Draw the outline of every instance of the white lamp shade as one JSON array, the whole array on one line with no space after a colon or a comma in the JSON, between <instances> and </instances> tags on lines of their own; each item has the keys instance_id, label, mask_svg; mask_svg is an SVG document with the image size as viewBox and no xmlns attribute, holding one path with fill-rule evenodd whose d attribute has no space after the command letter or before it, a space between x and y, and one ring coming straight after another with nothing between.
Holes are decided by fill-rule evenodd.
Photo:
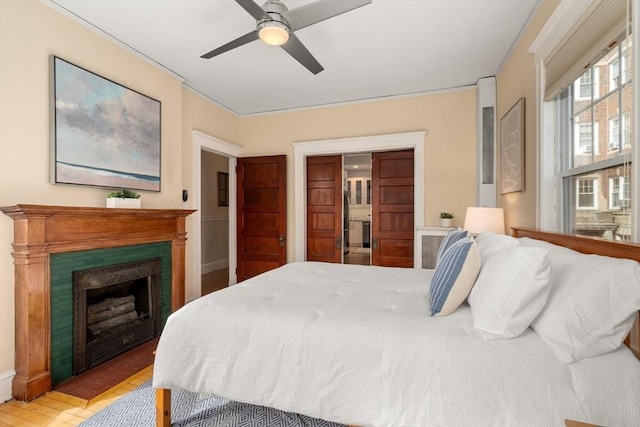
<instances>
[{"instance_id":1,"label":"white lamp shade","mask_svg":"<svg viewBox=\"0 0 640 427\"><path fill-rule=\"evenodd\" d=\"M491 232L499 234L505 234L504 215L504 210L501 208L477 207L468 207L466 213L464 227L469 233L478 234L485 232Z\"/></svg>"}]
</instances>

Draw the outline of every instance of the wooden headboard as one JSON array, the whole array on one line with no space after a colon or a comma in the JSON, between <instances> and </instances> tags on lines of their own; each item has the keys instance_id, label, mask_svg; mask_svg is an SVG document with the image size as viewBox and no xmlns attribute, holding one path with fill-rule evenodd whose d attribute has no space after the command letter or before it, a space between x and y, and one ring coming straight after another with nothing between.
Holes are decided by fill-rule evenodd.
<instances>
[{"instance_id":1,"label":"wooden headboard","mask_svg":"<svg viewBox=\"0 0 640 427\"><path fill-rule=\"evenodd\" d=\"M528 228L512 227L512 235L515 237L527 237L552 243L561 246L567 247L576 251L588 254L594 254L620 258L631 259L640 262L640 244L622 242L594 237L544 231ZM630 334L625 340L625 344L633 351L636 356L640 359L640 311L639 313Z\"/></svg>"}]
</instances>

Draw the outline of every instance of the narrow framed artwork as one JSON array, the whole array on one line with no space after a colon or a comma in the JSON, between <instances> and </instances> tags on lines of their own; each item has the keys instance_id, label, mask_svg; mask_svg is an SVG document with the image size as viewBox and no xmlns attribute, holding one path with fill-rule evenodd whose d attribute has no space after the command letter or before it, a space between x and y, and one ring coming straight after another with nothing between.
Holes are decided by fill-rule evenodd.
<instances>
[{"instance_id":1,"label":"narrow framed artwork","mask_svg":"<svg viewBox=\"0 0 640 427\"><path fill-rule=\"evenodd\" d=\"M220 170L217 174L218 203L218 206L225 207L229 207L229 174L225 172L220 172Z\"/></svg>"},{"instance_id":2,"label":"narrow framed artwork","mask_svg":"<svg viewBox=\"0 0 640 427\"><path fill-rule=\"evenodd\" d=\"M525 190L524 172L524 160L525 140L524 136L525 104L525 98L520 98L516 103L505 115L500 121L500 176L501 194L523 191Z\"/></svg>"},{"instance_id":3,"label":"narrow framed artwork","mask_svg":"<svg viewBox=\"0 0 640 427\"><path fill-rule=\"evenodd\" d=\"M52 55L51 60L51 182L56 183L155 191L160 191L161 165L161 102L84 69Z\"/></svg>"}]
</instances>

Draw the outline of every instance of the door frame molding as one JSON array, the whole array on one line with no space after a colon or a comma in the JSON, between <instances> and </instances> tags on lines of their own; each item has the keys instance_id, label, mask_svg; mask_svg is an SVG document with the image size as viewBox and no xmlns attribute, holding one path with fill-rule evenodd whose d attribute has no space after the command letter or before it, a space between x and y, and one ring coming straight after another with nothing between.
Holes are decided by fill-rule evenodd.
<instances>
[{"instance_id":1,"label":"door frame molding","mask_svg":"<svg viewBox=\"0 0 640 427\"><path fill-rule=\"evenodd\" d=\"M310 156L343 154L410 149L414 149L414 203L414 227L420 227L424 225L424 193L425 161L424 148L427 131L412 132L322 140L299 142L293 143L294 151L294 194L295 204L294 227L295 238L294 243L294 261L306 261L306 232L306 157ZM414 240L414 267L416 256L416 245Z\"/></svg>"},{"instance_id":2,"label":"door frame molding","mask_svg":"<svg viewBox=\"0 0 640 427\"><path fill-rule=\"evenodd\" d=\"M192 163L191 208L197 210L190 216L192 231L187 240L192 242L193 256L191 263L192 273L191 283L185 283L186 295L196 298L201 296L202 242L201 236L202 230L201 223L202 219L201 208L202 203L201 190L201 152L205 151L227 157L229 161L229 286L238 282L235 272L237 264L237 255L236 250L237 246L236 237L237 219L236 215L237 205L237 183L236 172L237 158L241 155L243 148L239 146L196 130L192 130Z\"/></svg>"}]
</instances>

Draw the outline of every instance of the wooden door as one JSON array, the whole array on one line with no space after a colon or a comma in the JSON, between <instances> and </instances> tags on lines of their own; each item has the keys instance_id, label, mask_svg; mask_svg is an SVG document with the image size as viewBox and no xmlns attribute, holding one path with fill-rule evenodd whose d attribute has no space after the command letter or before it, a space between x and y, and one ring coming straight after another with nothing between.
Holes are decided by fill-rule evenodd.
<instances>
[{"instance_id":1,"label":"wooden door","mask_svg":"<svg viewBox=\"0 0 640 427\"><path fill-rule=\"evenodd\" d=\"M285 264L286 260L286 155L260 157L238 158L237 171L238 190L237 211L237 277L239 282Z\"/></svg>"},{"instance_id":2,"label":"wooden door","mask_svg":"<svg viewBox=\"0 0 640 427\"><path fill-rule=\"evenodd\" d=\"M337 263L342 263L343 227L342 208L343 210L342 159L341 155L329 156L307 157L306 169L307 175L307 248L306 261L319 261Z\"/></svg>"},{"instance_id":3,"label":"wooden door","mask_svg":"<svg viewBox=\"0 0 640 427\"><path fill-rule=\"evenodd\" d=\"M403 267L413 267L414 227L414 150L403 150L401 151L372 153L372 223L371 227L372 241L372 265Z\"/></svg>"}]
</instances>

